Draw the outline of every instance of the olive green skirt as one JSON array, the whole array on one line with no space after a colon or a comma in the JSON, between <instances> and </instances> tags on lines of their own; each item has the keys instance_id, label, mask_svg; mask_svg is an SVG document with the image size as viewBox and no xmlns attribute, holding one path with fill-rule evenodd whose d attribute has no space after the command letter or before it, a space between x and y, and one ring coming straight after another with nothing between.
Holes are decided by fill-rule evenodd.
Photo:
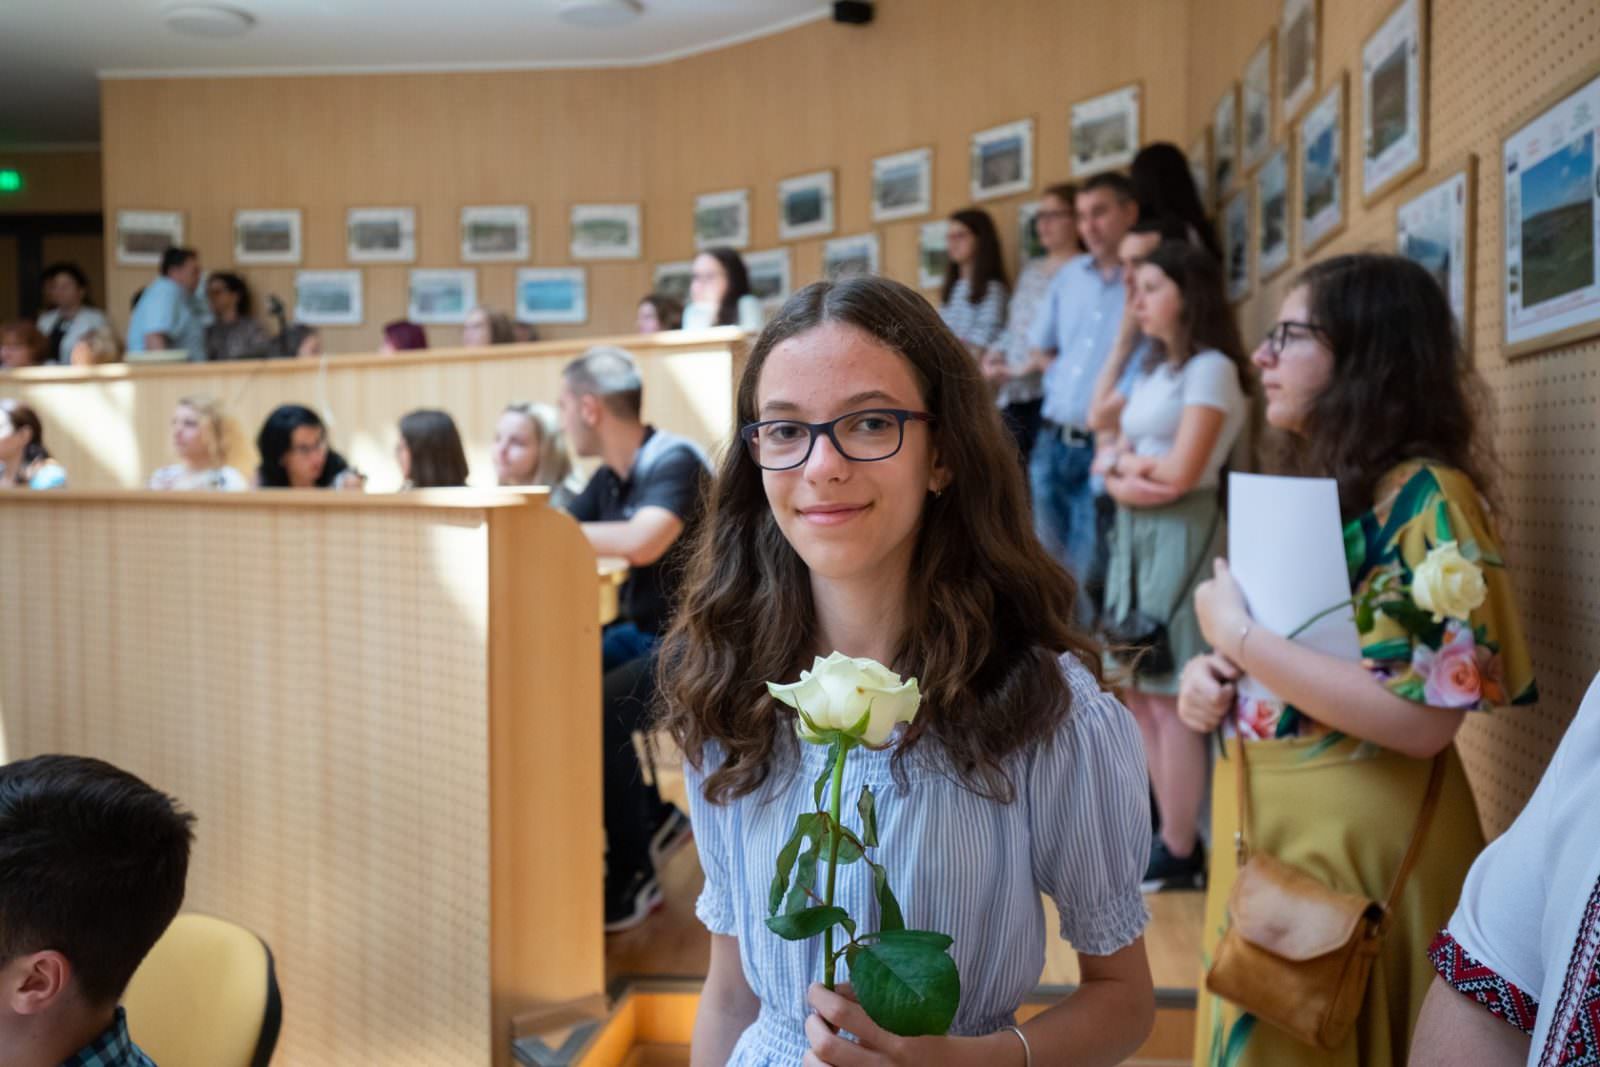
<instances>
[{"instance_id":1,"label":"olive green skirt","mask_svg":"<svg viewBox=\"0 0 1600 1067\"><path fill-rule=\"evenodd\" d=\"M1194 588L1213 573L1210 561L1220 551L1224 525L1217 519L1219 503L1215 488L1197 489L1171 504L1154 508L1118 507L1111 536L1103 619L1110 626L1136 608L1155 619L1165 621L1175 669L1165 674L1150 675L1135 668L1131 687L1143 692L1175 696L1182 667L1190 659L1209 650L1200 632L1193 604ZM1108 658L1108 669L1126 670Z\"/></svg>"}]
</instances>

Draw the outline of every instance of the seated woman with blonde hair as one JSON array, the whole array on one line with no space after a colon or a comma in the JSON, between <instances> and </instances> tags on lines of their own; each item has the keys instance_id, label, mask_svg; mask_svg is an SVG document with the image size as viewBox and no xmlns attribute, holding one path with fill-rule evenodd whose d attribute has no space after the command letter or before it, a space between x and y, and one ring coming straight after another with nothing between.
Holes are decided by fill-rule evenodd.
<instances>
[{"instance_id":1,"label":"seated woman with blonde hair","mask_svg":"<svg viewBox=\"0 0 1600 1067\"><path fill-rule=\"evenodd\" d=\"M171 421L171 441L179 462L159 468L152 475L147 486L153 490L211 490L242 491L250 487L248 481L240 471L226 464L227 425L220 403L207 395L191 395L178 400Z\"/></svg>"},{"instance_id":2,"label":"seated woman with blonde hair","mask_svg":"<svg viewBox=\"0 0 1600 1067\"><path fill-rule=\"evenodd\" d=\"M72 366L85 366L118 362L122 359L122 349L115 332L108 326L94 327L83 333L71 348L69 357Z\"/></svg>"},{"instance_id":3,"label":"seated woman with blonde hair","mask_svg":"<svg viewBox=\"0 0 1600 1067\"><path fill-rule=\"evenodd\" d=\"M551 490L550 506L564 509L583 488L573 468L568 447L557 410L549 404L513 403L506 407L497 421L492 453L499 486L548 486Z\"/></svg>"}]
</instances>

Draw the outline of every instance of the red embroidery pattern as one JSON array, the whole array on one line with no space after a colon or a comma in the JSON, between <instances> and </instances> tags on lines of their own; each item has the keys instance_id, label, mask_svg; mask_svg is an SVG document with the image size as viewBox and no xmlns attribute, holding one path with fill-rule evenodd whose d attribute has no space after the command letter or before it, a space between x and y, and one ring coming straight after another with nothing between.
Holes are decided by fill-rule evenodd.
<instances>
[{"instance_id":1,"label":"red embroidery pattern","mask_svg":"<svg viewBox=\"0 0 1600 1067\"><path fill-rule=\"evenodd\" d=\"M1525 1034L1532 1034L1538 1009L1537 1000L1467 953L1447 930L1441 930L1430 945L1429 957L1441 978L1460 993L1477 1001L1491 1013Z\"/></svg>"},{"instance_id":2,"label":"red embroidery pattern","mask_svg":"<svg viewBox=\"0 0 1600 1067\"><path fill-rule=\"evenodd\" d=\"M1596 882L1586 907L1539 1063L1543 1067L1593 1067L1600 1064L1600 881Z\"/></svg>"}]
</instances>

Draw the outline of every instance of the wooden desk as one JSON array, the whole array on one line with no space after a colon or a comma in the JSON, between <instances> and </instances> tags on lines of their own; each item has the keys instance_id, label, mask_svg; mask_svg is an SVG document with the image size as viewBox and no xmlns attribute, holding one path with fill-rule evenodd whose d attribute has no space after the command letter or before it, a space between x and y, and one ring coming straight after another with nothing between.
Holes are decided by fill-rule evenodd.
<instances>
[{"instance_id":1,"label":"wooden desk","mask_svg":"<svg viewBox=\"0 0 1600 1067\"><path fill-rule=\"evenodd\" d=\"M595 611L596 558L576 524L537 494L455 490L378 497L330 492L216 493L6 493L1 509L0 605L0 728L9 758L65 751L104 757L176 796L199 817L185 908L227 917L259 933L274 952L287 1007L277 1061L286 1064L508 1064L511 1018L537 1005L604 993L600 736L600 697L599 626Z\"/></svg>"},{"instance_id":2,"label":"wooden desk","mask_svg":"<svg viewBox=\"0 0 1600 1067\"><path fill-rule=\"evenodd\" d=\"M230 417L230 462L252 475L259 460L253 442L266 415L281 403L301 403L317 411L328 422L331 445L368 476L371 490L393 490L401 483L393 455L399 417L417 407L439 408L451 413L461 433L475 485L491 486L496 482L490 454L497 417L510 401L557 402L562 367L593 344L617 344L640 361L646 420L694 440L713 454L731 439L735 384L745 356L745 336L734 327L711 330L381 355L339 355L322 359L30 368L0 374L0 397L13 397L34 406L44 423L46 447L66 466L73 489L141 489L155 469L173 461L169 434L172 411L180 397L201 392L221 399Z\"/></svg>"},{"instance_id":3,"label":"wooden desk","mask_svg":"<svg viewBox=\"0 0 1600 1067\"><path fill-rule=\"evenodd\" d=\"M626 582L629 572L628 560L618 557L603 556L598 558L597 567L600 583L600 622L603 626L615 620L619 613L620 588Z\"/></svg>"}]
</instances>

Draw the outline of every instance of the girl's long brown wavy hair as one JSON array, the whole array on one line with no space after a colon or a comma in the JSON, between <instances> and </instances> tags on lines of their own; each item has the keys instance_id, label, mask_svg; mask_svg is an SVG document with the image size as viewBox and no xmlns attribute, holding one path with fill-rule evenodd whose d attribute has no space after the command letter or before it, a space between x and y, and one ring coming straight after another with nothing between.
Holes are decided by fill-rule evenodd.
<instances>
[{"instance_id":1,"label":"girl's long brown wavy hair","mask_svg":"<svg viewBox=\"0 0 1600 1067\"><path fill-rule=\"evenodd\" d=\"M941 496L929 495L916 537L905 611L906 627L890 668L919 679L924 704L898 745L894 764L931 741L943 754L953 775L974 792L1008 803L1016 794L1003 762L1014 752L1048 740L1070 710L1070 694L1057 658L1068 651L1099 677L1099 652L1073 621L1077 583L1042 548L1033 531L1026 489L1010 438L971 356L920 294L880 277L853 277L836 283L818 282L796 293L758 338L740 379L736 402L739 425L755 421L758 384L765 361L778 344L826 323L841 323L862 331L909 361L923 391L937 457L952 479ZM700 767L707 743L719 744L726 758L705 780L706 798L721 803L751 793L766 780L779 756L794 752L793 713L766 694L766 681L795 679L817 650L817 623L807 568L780 531L765 496L760 469L736 442L727 448L709 492L706 517L695 537L678 612L661 648L658 715L689 760Z\"/></svg>"}]
</instances>

